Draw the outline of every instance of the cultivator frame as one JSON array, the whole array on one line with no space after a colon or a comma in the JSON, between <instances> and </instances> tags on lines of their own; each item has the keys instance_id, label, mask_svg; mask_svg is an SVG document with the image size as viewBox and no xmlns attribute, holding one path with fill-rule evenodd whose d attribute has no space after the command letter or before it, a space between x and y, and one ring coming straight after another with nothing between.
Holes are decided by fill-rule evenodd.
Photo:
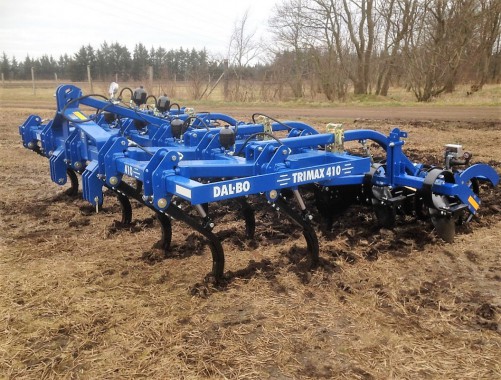
<instances>
[{"instance_id":1,"label":"cultivator frame","mask_svg":"<svg viewBox=\"0 0 501 380\"><path fill-rule=\"evenodd\" d=\"M312 217L300 193L313 188L316 197L329 201L325 194L350 194L350 200L365 201L373 206L379 222L386 227L394 225L396 214L405 213L430 217L439 235L447 241L453 241L457 220L467 221L477 212L481 202L478 193L478 181L486 181L496 186L500 178L493 168L484 164L469 165L458 160L449 160L446 169L411 163L402 150L407 133L396 128L388 135L365 129L343 131L340 125L329 125L325 134L304 123L291 121L283 122L261 115L259 119L248 123L240 122L228 115L217 113L196 113L191 109L177 106L176 110L167 109L165 96L153 110L143 107L148 97L137 88L140 99L128 105L113 97L109 99L101 95L84 95L80 89L72 85L61 85L56 91L57 112L52 120L45 122L37 115L31 115L19 128L24 146L48 158L52 181L63 186L70 178L72 194L78 194L78 173L81 177L83 198L99 209L103 202L103 187L115 192L122 207L122 223L132 222L131 198L153 210L158 215L162 228L162 246L167 252L171 239L170 217L181 220L208 239L213 259L212 274L218 282L224 275L224 255L221 243L212 232L214 224L206 205L228 199L236 199L242 209L248 237L252 237L255 227L254 212L247 200L247 196L263 194L273 207L280 210L301 228L306 240L312 266L318 262L319 242L310 221ZM369 140L377 144L386 152L386 161L374 165L371 155L351 154L344 149L344 142L357 141L365 145ZM201 220L179 207L177 199L184 200L193 206ZM136 186L131 185L128 177L136 180ZM288 199L296 200L296 208Z\"/></svg>"}]
</instances>

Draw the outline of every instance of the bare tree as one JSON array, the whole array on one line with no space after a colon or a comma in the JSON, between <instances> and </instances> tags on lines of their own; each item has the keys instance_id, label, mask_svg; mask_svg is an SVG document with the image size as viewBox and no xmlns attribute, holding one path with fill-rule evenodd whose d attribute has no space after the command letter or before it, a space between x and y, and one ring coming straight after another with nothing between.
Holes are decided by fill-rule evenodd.
<instances>
[{"instance_id":1,"label":"bare tree","mask_svg":"<svg viewBox=\"0 0 501 380\"><path fill-rule=\"evenodd\" d=\"M445 91L453 91L456 80L459 66L465 55L466 47L472 36L472 27L468 16L472 14L474 4L474 0L460 0L453 2L442 0L429 0L419 3L416 14L416 20L413 31L409 36L405 47L406 61L405 65L411 87L418 101L428 101Z\"/></svg>"},{"instance_id":2,"label":"bare tree","mask_svg":"<svg viewBox=\"0 0 501 380\"><path fill-rule=\"evenodd\" d=\"M478 30L475 31L475 40L477 48L474 52L475 61L477 64L477 86L481 89L488 79L489 73L489 67L492 60L494 47L497 41L501 41L501 1L497 0L478 0L476 19L479 21L474 24L478 25Z\"/></svg>"},{"instance_id":3,"label":"bare tree","mask_svg":"<svg viewBox=\"0 0 501 380\"><path fill-rule=\"evenodd\" d=\"M247 67L252 60L256 58L259 52L259 45L255 40L256 30L250 31L248 29L248 11L246 11L241 18L236 20L230 40L228 48L228 58L236 78L234 93L237 99L240 95L240 91L241 83L245 67Z\"/></svg>"},{"instance_id":4,"label":"bare tree","mask_svg":"<svg viewBox=\"0 0 501 380\"><path fill-rule=\"evenodd\" d=\"M371 65L375 39L374 0L311 0L312 5L308 14L310 28L315 29L329 51L331 57L335 51L335 56L343 69L353 83L355 94L366 94L369 90Z\"/></svg>"},{"instance_id":5,"label":"bare tree","mask_svg":"<svg viewBox=\"0 0 501 380\"><path fill-rule=\"evenodd\" d=\"M303 81L307 67L307 52L308 40L307 29L305 24L304 9L303 5L307 0L292 0L276 6L274 14L269 21L270 29L274 36L275 45L271 49L276 57L282 57L287 56L289 59L288 72L289 84L293 92L295 98L299 98L303 96ZM285 71L285 64L281 72Z\"/></svg>"},{"instance_id":6,"label":"bare tree","mask_svg":"<svg viewBox=\"0 0 501 380\"><path fill-rule=\"evenodd\" d=\"M376 95L387 96L391 78L397 66L402 44L413 26L418 2L415 0L389 0L380 2L377 10L381 21L381 27L384 31L379 43L379 66L377 72Z\"/></svg>"}]
</instances>

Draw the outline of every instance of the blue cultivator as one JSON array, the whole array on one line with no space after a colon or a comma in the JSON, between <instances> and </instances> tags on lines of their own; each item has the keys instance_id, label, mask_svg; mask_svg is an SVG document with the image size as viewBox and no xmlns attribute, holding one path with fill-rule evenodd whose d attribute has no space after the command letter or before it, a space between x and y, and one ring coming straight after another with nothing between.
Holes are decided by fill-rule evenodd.
<instances>
[{"instance_id":1,"label":"blue cultivator","mask_svg":"<svg viewBox=\"0 0 501 380\"><path fill-rule=\"evenodd\" d=\"M155 211L162 225L162 244L165 251L169 249L171 234L170 217L183 221L208 239L213 259L212 273L216 280L222 279L224 269L224 253L220 242L212 232L214 223L208 211L208 204L234 198L241 206L248 236L252 237L255 225L253 209L247 201L247 196L263 194L273 207L280 210L302 229L307 245L312 266L318 261L319 248L317 236L310 223L311 217L300 192L313 191L321 212L358 199L371 203L382 226L392 227L397 214L410 213L419 217L430 217L439 235L447 241L453 240L456 222L468 221L479 209L478 181L487 181L496 186L499 180L498 174L489 166L481 164L469 166L469 157L463 154L460 146L448 146L446 168L433 168L413 163L401 152L406 133L395 128L388 136L369 130L343 131L340 125L329 124L327 133L319 133L312 127L300 122L279 122L263 115L254 115L251 123L238 122L228 115L204 112L200 113L178 106L173 110L167 97L154 98L152 110L145 106L149 98L142 88L131 91L131 105L113 98L118 86L110 87L110 99L97 95L84 95L76 86L64 85L56 90L57 110L55 118L44 124L39 116L32 115L19 128L25 147L49 158L51 179L61 186L70 179L72 193L78 193L78 174L81 174L83 197L98 209L103 201L103 187L116 193L122 206L122 223L130 223L132 219L131 197ZM372 157L350 154L343 148L346 141L357 141L365 145L368 140L375 142L387 152L384 164L372 164ZM200 221L178 206L180 199L191 204L200 217ZM288 198L295 199L295 208Z\"/></svg>"}]
</instances>

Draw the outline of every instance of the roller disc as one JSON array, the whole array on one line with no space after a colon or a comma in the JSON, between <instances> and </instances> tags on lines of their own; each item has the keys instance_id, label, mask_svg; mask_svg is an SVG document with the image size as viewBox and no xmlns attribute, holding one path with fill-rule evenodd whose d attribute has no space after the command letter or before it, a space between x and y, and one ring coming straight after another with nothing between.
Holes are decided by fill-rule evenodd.
<instances>
[{"instance_id":1,"label":"roller disc","mask_svg":"<svg viewBox=\"0 0 501 380\"><path fill-rule=\"evenodd\" d=\"M450 217L446 215L441 215L439 211L434 208L430 208L429 211L431 216L431 220L435 228L437 235L445 241L449 243L453 242L455 234L455 228L456 224L454 218Z\"/></svg>"}]
</instances>

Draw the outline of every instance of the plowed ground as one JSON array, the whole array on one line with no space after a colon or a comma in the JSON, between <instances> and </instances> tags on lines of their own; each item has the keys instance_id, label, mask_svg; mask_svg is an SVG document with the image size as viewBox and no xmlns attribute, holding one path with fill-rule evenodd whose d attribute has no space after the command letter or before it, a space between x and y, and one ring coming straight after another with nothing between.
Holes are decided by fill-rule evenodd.
<instances>
[{"instance_id":1,"label":"plowed ground","mask_svg":"<svg viewBox=\"0 0 501 380\"><path fill-rule=\"evenodd\" d=\"M454 244L443 243L436 235L430 222L400 217L394 230L380 229L370 209L356 205L335 218L330 229L315 210L311 197L305 197L313 212L320 243L321 265L315 270L308 269L304 239L297 228L258 197L252 199L257 218L256 238L246 240L244 222L232 202L210 205L226 255L226 284L217 288L203 282L210 268L210 253L203 238L179 222L173 221L173 244L166 258L158 247L160 227L151 211L134 203L134 220L131 227L120 226L120 207L111 193L98 215L85 201L65 195L64 190L50 181L48 161L23 148L16 128L31 112L19 105L0 110L0 378L176 379L180 378L291 379L297 378L400 379L488 379L501 378L501 187L481 186L482 208L471 223L458 229ZM444 143L460 143L474 154L475 162L487 162L501 172L501 121L402 121L388 119L393 111L388 107L382 120L347 121L345 128L371 128L387 133L396 125L410 133L404 149L413 160L440 165ZM53 117L49 107L39 112L41 117ZM320 120L303 118L321 129ZM251 112L239 112L238 116L247 121Z\"/></svg>"}]
</instances>

